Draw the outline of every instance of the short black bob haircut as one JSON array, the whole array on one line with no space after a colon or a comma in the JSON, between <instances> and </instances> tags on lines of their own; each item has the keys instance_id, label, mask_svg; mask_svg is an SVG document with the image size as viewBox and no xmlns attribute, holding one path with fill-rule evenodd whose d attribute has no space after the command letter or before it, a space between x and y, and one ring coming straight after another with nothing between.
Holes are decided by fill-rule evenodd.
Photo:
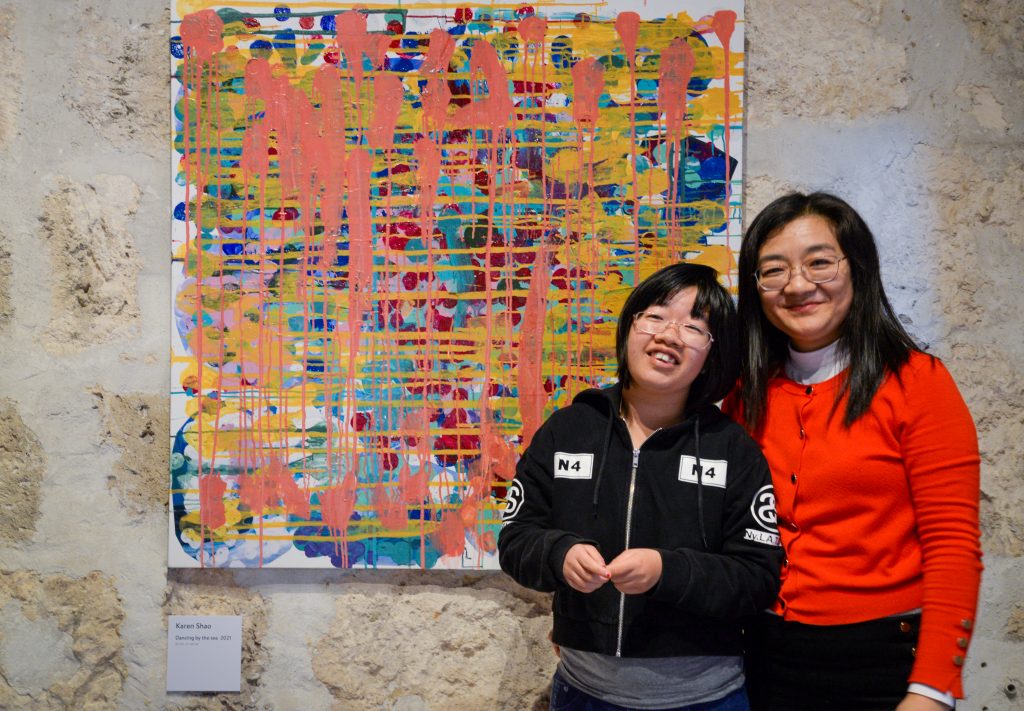
<instances>
[{"instance_id":1,"label":"short black bob haircut","mask_svg":"<svg viewBox=\"0 0 1024 711\"><path fill-rule=\"evenodd\" d=\"M624 388L630 385L627 341L636 315L653 305L665 305L684 289L694 287L698 290L691 316L706 320L713 338L706 361L700 373L691 385L685 408L688 413L720 400L734 387L739 373L739 347L736 312L732 299L725 288L719 283L717 272L710 267L691 263L678 263L663 268L646 279L631 292L624 305L618 321L616 336L616 349L618 361L617 377Z\"/></svg>"},{"instance_id":2,"label":"short black bob haircut","mask_svg":"<svg viewBox=\"0 0 1024 711\"><path fill-rule=\"evenodd\" d=\"M741 396L746 427L753 431L763 425L768 380L781 371L788 357L789 338L769 322L762 309L760 292L755 277L761 246L794 220L807 216L818 216L827 221L849 266L853 293L850 311L840 328L839 351L849 358L850 368L844 384L837 392L836 407L844 395L848 395L843 421L847 428L868 410L875 394L888 373L898 376L900 369L909 359L911 352L920 350L902 326L885 294L881 278L879 258L874 238L867 224L850 205L838 197L824 192L804 194L794 192L775 199L754 218L742 240L738 269L739 285L738 306L743 354Z\"/></svg>"}]
</instances>

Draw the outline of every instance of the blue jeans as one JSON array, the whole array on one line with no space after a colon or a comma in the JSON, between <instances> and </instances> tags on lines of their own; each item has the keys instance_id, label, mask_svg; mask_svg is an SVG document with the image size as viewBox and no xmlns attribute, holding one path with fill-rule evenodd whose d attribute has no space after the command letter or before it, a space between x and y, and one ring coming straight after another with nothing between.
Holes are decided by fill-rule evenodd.
<instances>
[{"instance_id":1,"label":"blue jeans","mask_svg":"<svg viewBox=\"0 0 1024 711\"><path fill-rule=\"evenodd\" d=\"M552 684L550 711L633 711L632 709L604 701L572 686L560 675L556 672ZM721 699L663 710L664 711L751 711L745 689L741 687Z\"/></svg>"}]
</instances>

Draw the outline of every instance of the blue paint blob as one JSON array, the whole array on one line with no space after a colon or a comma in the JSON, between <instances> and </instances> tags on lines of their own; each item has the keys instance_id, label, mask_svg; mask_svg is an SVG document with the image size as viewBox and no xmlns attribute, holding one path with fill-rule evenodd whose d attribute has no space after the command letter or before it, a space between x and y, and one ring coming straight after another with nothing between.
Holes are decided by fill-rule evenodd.
<instances>
[{"instance_id":1,"label":"blue paint blob","mask_svg":"<svg viewBox=\"0 0 1024 711\"><path fill-rule=\"evenodd\" d=\"M334 15L326 15L320 18L320 26L323 31L328 32L334 32L336 29L336 21Z\"/></svg>"},{"instance_id":2,"label":"blue paint blob","mask_svg":"<svg viewBox=\"0 0 1024 711\"><path fill-rule=\"evenodd\" d=\"M274 8L274 14L275 18L279 21L284 21L288 19L291 15L292 11L289 7L285 6L279 6Z\"/></svg>"},{"instance_id":3,"label":"blue paint blob","mask_svg":"<svg viewBox=\"0 0 1024 711\"><path fill-rule=\"evenodd\" d=\"M184 221L186 217L186 207L184 202L179 202L175 207L173 213L174 218L180 221Z\"/></svg>"},{"instance_id":4,"label":"blue paint blob","mask_svg":"<svg viewBox=\"0 0 1024 711\"><path fill-rule=\"evenodd\" d=\"M259 56L263 58L268 58L272 52L273 47L269 41L259 39L261 40L256 40L250 45L250 49L254 56Z\"/></svg>"},{"instance_id":5,"label":"blue paint blob","mask_svg":"<svg viewBox=\"0 0 1024 711\"><path fill-rule=\"evenodd\" d=\"M274 35L273 47L280 49L294 49L296 45L295 39L296 37L295 33L291 31L282 31Z\"/></svg>"},{"instance_id":6,"label":"blue paint blob","mask_svg":"<svg viewBox=\"0 0 1024 711\"><path fill-rule=\"evenodd\" d=\"M421 61L416 62L410 58L404 57L399 57L397 58L388 58L388 68L389 70L403 73L412 71L416 69L418 64L422 63Z\"/></svg>"},{"instance_id":7,"label":"blue paint blob","mask_svg":"<svg viewBox=\"0 0 1024 711\"><path fill-rule=\"evenodd\" d=\"M222 246L222 251L225 256L232 256L242 254L244 250L244 244L240 242L225 242Z\"/></svg>"},{"instance_id":8,"label":"blue paint blob","mask_svg":"<svg viewBox=\"0 0 1024 711\"><path fill-rule=\"evenodd\" d=\"M180 59L184 57L184 53L183 44L180 36L175 36L170 38L170 52L173 57Z\"/></svg>"},{"instance_id":9,"label":"blue paint blob","mask_svg":"<svg viewBox=\"0 0 1024 711\"><path fill-rule=\"evenodd\" d=\"M551 57L552 63L556 68L567 69L573 64L571 41L569 37L563 35L555 38L551 44Z\"/></svg>"}]
</instances>

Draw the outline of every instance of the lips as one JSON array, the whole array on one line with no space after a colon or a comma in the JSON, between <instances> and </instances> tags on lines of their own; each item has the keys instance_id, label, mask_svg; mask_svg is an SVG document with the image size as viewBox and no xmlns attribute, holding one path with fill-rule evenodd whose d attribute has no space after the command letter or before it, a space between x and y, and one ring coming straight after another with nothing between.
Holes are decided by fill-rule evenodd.
<instances>
[{"instance_id":1,"label":"lips","mask_svg":"<svg viewBox=\"0 0 1024 711\"><path fill-rule=\"evenodd\" d=\"M666 365L678 365L680 361L676 356L664 351L651 351L648 355L657 362Z\"/></svg>"},{"instance_id":2,"label":"lips","mask_svg":"<svg viewBox=\"0 0 1024 711\"><path fill-rule=\"evenodd\" d=\"M808 312L813 310L823 302L804 302L797 304L787 305L784 307L788 312L799 314Z\"/></svg>"}]
</instances>

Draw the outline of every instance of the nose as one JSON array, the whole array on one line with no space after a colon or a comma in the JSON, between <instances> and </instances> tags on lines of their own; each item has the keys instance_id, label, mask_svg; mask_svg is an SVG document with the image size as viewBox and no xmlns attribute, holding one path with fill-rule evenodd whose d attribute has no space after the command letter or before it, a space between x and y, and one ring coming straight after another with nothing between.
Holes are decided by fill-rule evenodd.
<instances>
[{"instance_id":1,"label":"nose","mask_svg":"<svg viewBox=\"0 0 1024 711\"><path fill-rule=\"evenodd\" d=\"M683 345L682 334L682 325L673 321L667 323L665 329L660 333L653 337L662 342Z\"/></svg>"},{"instance_id":2,"label":"nose","mask_svg":"<svg viewBox=\"0 0 1024 711\"><path fill-rule=\"evenodd\" d=\"M796 269L791 271L790 279L782 290L791 293L798 293L812 291L817 288L817 284L809 280L804 273L803 269Z\"/></svg>"}]
</instances>

